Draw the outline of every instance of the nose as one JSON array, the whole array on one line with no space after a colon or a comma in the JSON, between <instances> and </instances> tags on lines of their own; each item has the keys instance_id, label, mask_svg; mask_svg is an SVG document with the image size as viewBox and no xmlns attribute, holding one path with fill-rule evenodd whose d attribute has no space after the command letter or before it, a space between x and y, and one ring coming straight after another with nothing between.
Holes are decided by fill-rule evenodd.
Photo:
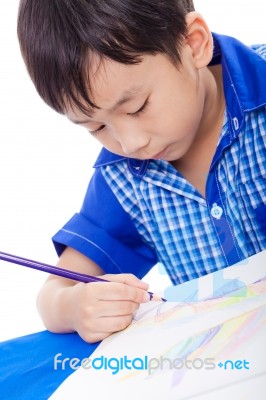
<instances>
[{"instance_id":1,"label":"nose","mask_svg":"<svg viewBox=\"0 0 266 400\"><path fill-rule=\"evenodd\" d=\"M129 156L135 154L139 153L140 150L146 147L146 146L148 142L142 138L140 133L136 133L132 134L132 137L126 137L125 139L121 139L120 144L122 148L124 154Z\"/></svg>"},{"instance_id":2,"label":"nose","mask_svg":"<svg viewBox=\"0 0 266 400\"><path fill-rule=\"evenodd\" d=\"M149 142L149 136L139 128L134 128L134 126L130 124L123 124L123 126L116 127L114 135L116 139L119 143L122 149L124 154L129 156L135 154L139 153L139 151L147 146Z\"/></svg>"}]
</instances>

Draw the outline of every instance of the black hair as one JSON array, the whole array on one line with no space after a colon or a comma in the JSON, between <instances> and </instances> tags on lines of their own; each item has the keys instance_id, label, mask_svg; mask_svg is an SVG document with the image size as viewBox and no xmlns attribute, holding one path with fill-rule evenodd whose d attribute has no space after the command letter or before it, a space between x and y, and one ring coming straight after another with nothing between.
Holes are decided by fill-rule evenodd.
<instances>
[{"instance_id":1,"label":"black hair","mask_svg":"<svg viewBox=\"0 0 266 400\"><path fill-rule=\"evenodd\" d=\"M90 79L89 75L90 55L96 54L100 60L106 58L125 64L136 64L141 62L141 55L164 53L178 66L181 62L180 56L183 40L186 34L185 14L194 10L193 0L21 0L19 5L17 32L22 55L29 73L38 93L47 104L59 113L64 113L67 104L73 104L83 112L89 115L89 111L97 107L90 97Z\"/></svg>"}]
</instances>

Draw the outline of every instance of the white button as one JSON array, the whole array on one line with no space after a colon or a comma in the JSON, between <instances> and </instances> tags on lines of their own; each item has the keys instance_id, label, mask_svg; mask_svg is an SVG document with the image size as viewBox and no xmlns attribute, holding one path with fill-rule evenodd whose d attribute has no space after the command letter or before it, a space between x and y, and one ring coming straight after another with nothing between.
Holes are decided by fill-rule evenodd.
<instances>
[{"instance_id":1,"label":"white button","mask_svg":"<svg viewBox=\"0 0 266 400\"><path fill-rule=\"evenodd\" d=\"M239 127L239 122L237 118L235 117L234 116L233 121L235 130L237 130Z\"/></svg>"},{"instance_id":2,"label":"white button","mask_svg":"<svg viewBox=\"0 0 266 400\"><path fill-rule=\"evenodd\" d=\"M211 214L213 218L220 219L223 213L223 209L221 207L216 204L218 203L214 203L211 210Z\"/></svg>"}]
</instances>

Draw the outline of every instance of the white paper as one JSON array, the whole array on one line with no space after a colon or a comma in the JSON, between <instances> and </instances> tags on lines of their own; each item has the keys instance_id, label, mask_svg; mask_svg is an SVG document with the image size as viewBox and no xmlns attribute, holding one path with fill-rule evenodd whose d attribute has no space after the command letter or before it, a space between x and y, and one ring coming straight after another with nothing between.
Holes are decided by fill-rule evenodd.
<instances>
[{"instance_id":1,"label":"white paper","mask_svg":"<svg viewBox=\"0 0 266 400\"><path fill-rule=\"evenodd\" d=\"M233 399L251 399L245 395L250 392L257 399L263 399L264 391L262 383L266 375L266 365L265 361L266 351L266 281L256 282L266 276L266 251L250 258L247 263L231 267L225 270L226 279L219 279L222 284L217 291L217 284L214 298L210 298L211 287L216 278L215 274L200 279L201 300L186 303L181 301L161 303L153 302L143 304L135 315L133 323L125 330L115 334L103 341L90 358L99 360L98 367L101 360L122 359L126 356L128 360L138 359L153 362L150 366L150 371L146 369L141 370L121 368L115 375L111 368L97 370L80 368L69 377L50 398L52 400L80 398L91 399L92 395L99 400L108 398L134 400L145 400L151 397L154 400L181 400L190 399L207 400L211 399L222 400L227 393L234 393ZM178 362L178 367L165 368L174 360ZM240 280L243 284L239 289L228 292L228 287L239 287ZM179 364L185 360L189 363L179 369ZM208 359L212 362L212 369L206 368ZM228 278L236 280L230 283ZM222 297L216 296L219 291ZM222 368L217 364L222 363Z\"/></svg>"}]
</instances>

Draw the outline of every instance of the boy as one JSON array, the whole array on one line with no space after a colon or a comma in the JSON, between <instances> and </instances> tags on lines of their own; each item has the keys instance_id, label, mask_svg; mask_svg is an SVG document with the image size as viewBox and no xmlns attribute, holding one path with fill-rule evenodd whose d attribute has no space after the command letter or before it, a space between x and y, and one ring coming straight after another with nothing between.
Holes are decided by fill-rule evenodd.
<instances>
[{"instance_id":1,"label":"boy","mask_svg":"<svg viewBox=\"0 0 266 400\"><path fill-rule=\"evenodd\" d=\"M266 248L266 119L265 114L266 46L255 46L251 50L235 39L211 33L205 21L194 9L192 1L170 0L56 0L21 0L18 22L18 34L22 53L31 78L44 101L57 111L65 115L73 122L84 126L102 143L103 149L96 162L94 175L91 180L81 210L52 238L59 256L59 266L93 275L100 275L113 282L85 284L50 276L38 295L38 308L47 328L55 332L77 331L86 341L95 342L127 327L140 303L148 301L148 285L140 280L155 263L162 262L173 283L178 284L227 267L261 251Z\"/></svg>"}]
</instances>

